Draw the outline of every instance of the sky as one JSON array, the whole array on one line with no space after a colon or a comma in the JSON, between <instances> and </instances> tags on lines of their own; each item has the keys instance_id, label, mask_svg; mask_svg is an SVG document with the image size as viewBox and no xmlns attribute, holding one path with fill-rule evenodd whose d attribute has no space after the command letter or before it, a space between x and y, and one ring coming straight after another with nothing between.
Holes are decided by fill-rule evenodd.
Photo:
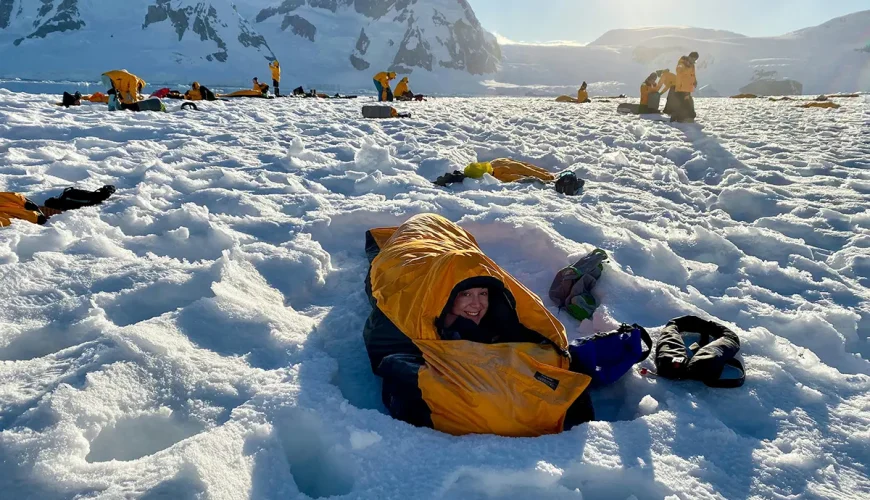
<instances>
[{"instance_id":1,"label":"sky","mask_svg":"<svg viewBox=\"0 0 870 500\"><path fill-rule=\"evenodd\" d=\"M530 42L569 41L583 43L591 42L610 29L653 26L686 26L727 30L750 36L775 36L823 23L833 18L870 8L869 0L730 0L726 1L690 0L469 0L483 26L488 30L508 40Z\"/></svg>"}]
</instances>

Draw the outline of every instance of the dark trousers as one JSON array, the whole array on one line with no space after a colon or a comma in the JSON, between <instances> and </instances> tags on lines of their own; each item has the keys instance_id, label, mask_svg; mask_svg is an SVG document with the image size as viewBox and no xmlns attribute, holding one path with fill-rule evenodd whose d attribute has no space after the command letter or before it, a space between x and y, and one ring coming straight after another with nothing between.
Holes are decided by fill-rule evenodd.
<instances>
[{"instance_id":1,"label":"dark trousers","mask_svg":"<svg viewBox=\"0 0 870 500\"><path fill-rule=\"evenodd\" d=\"M378 92L378 102L389 101L394 101L394 97L391 89L388 85L386 88L377 80L373 80L376 88Z\"/></svg>"},{"instance_id":2,"label":"dark trousers","mask_svg":"<svg viewBox=\"0 0 870 500\"><path fill-rule=\"evenodd\" d=\"M273 81L274 94L276 97L280 97L279 82L278 80L274 80L273 78L272 83Z\"/></svg>"},{"instance_id":3,"label":"dark trousers","mask_svg":"<svg viewBox=\"0 0 870 500\"><path fill-rule=\"evenodd\" d=\"M696 118L696 114L694 105L694 101L690 92L673 92L673 96L669 98L668 106L672 106L671 116L672 121L685 122L692 122ZM672 99L674 103L670 103Z\"/></svg>"}]
</instances>

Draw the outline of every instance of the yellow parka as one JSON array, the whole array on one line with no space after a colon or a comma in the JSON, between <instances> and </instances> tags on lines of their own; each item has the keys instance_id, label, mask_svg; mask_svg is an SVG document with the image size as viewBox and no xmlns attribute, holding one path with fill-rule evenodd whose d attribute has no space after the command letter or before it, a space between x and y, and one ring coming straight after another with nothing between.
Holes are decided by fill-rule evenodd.
<instances>
[{"instance_id":1,"label":"yellow parka","mask_svg":"<svg viewBox=\"0 0 870 500\"><path fill-rule=\"evenodd\" d=\"M447 219L435 214L421 214L411 218L399 227L374 229L368 232L380 248L370 270L371 292L377 308L422 352L425 362L418 373L417 384L429 409L434 428L450 434L487 433L509 436L533 436L562 432L567 410L589 385L590 377L569 371L566 330L535 295L485 255L471 235ZM516 301L516 312L522 325L539 333L553 344L522 342L486 344L463 340L441 340L435 324L457 284L467 279L482 276L499 280Z\"/></svg>"},{"instance_id":2,"label":"yellow parka","mask_svg":"<svg viewBox=\"0 0 870 500\"><path fill-rule=\"evenodd\" d=\"M197 82L192 82L191 89L187 91L184 95L185 99L194 101L198 101L203 99L201 90L200 89L200 84Z\"/></svg>"},{"instance_id":3,"label":"yellow parka","mask_svg":"<svg viewBox=\"0 0 870 500\"><path fill-rule=\"evenodd\" d=\"M402 96L410 90L408 85L409 81L407 77L403 77L397 85L394 92L395 96Z\"/></svg>"},{"instance_id":4,"label":"yellow parka","mask_svg":"<svg viewBox=\"0 0 870 500\"><path fill-rule=\"evenodd\" d=\"M588 93L586 90L580 89L578 92L577 96L578 102L582 103L586 101L589 98Z\"/></svg>"},{"instance_id":5,"label":"yellow parka","mask_svg":"<svg viewBox=\"0 0 870 500\"><path fill-rule=\"evenodd\" d=\"M650 85L645 82L641 85L640 90L640 105L647 105L649 98L649 94L654 92L658 92L662 89L663 85L661 81L659 83Z\"/></svg>"},{"instance_id":6,"label":"yellow parka","mask_svg":"<svg viewBox=\"0 0 870 500\"><path fill-rule=\"evenodd\" d=\"M388 88L390 85L390 81L396 78L396 73L392 72L380 72L373 77L374 80L379 82L384 88Z\"/></svg>"},{"instance_id":7,"label":"yellow parka","mask_svg":"<svg viewBox=\"0 0 870 500\"><path fill-rule=\"evenodd\" d=\"M668 70L665 70L660 77L657 86L661 87L661 92L665 93L675 86L677 80L676 75Z\"/></svg>"},{"instance_id":8,"label":"yellow parka","mask_svg":"<svg viewBox=\"0 0 870 500\"><path fill-rule=\"evenodd\" d=\"M11 225L11 219L22 219L34 223L43 224L46 220L45 216L41 213L36 205L28 201L22 194L11 192L0 192L0 227Z\"/></svg>"},{"instance_id":9,"label":"yellow parka","mask_svg":"<svg viewBox=\"0 0 870 500\"><path fill-rule=\"evenodd\" d=\"M679 61L676 70L676 86L675 90L678 92L686 92L690 93L694 91L697 83L695 69L695 64L690 61L688 57L682 56Z\"/></svg>"},{"instance_id":10,"label":"yellow parka","mask_svg":"<svg viewBox=\"0 0 870 500\"><path fill-rule=\"evenodd\" d=\"M277 60L275 60L270 63L269 67L271 71L272 79L275 81L280 82L281 72L279 64Z\"/></svg>"},{"instance_id":11,"label":"yellow parka","mask_svg":"<svg viewBox=\"0 0 870 500\"><path fill-rule=\"evenodd\" d=\"M104 80L108 80L116 91L119 100L125 104L131 104L144 99L139 95L139 91L146 86L146 82L142 79L132 74L125 70L112 70L103 74Z\"/></svg>"}]
</instances>

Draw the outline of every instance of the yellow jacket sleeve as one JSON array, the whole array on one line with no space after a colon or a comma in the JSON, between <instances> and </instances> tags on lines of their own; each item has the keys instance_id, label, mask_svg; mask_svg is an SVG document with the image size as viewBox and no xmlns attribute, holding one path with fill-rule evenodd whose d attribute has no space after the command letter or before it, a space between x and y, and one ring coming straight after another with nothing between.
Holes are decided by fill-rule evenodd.
<instances>
[{"instance_id":1,"label":"yellow jacket sleeve","mask_svg":"<svg viewBox=\"0 0 870 500\"><path fill-rule=\"evenodd\" d=\"M396 86L394 94L401 97L403 95L410 90L407 83L403 81L400 81Z\"/></svg>"}]
</instances>

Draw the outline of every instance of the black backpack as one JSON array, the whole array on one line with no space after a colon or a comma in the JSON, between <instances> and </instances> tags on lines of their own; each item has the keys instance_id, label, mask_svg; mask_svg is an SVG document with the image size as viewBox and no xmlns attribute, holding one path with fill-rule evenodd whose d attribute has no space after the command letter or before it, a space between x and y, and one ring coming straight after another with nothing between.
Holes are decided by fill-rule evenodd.
<instances>
[{"instance_id":1,"label":"black backpack","mask_svg":"<svg viewBox=\"0 0 870 500\"><path fill-rule=\"evenodd\" d=\"M211 90L204 86L200 86L200 91L202 96L204 100L209 101L213 101L217 100L215 95Z\"/></svg>"},{"instance_id":2,"label":"black backpack","mask_svg":"<svg viewBox=\"0 0 870 500\"><path fill-rule=\"evenodd\" d=\"M710 387L731 388L742 386L746 377L743 364L735 357L740 348L740 341L735 333L723 325L694 316L684 316L670 321L661 331L655 353L655 362L658 375L670 379L692 379L701 381Z\"/></svg>"},{"instance_id":3,"label":"black backpack","mask_svg":"<svg viewBox=\"0 0 870 500\"><path fill-rule=\"evenodd\" d=\"M582 189L585 184L585 181L577 177L573 171L568 170L560 173L555 183L555 190L560 193L571 196L577 195Z\"/></svg>"},{"instance_id":4,"label":"black backpack","mask_svg":"<svg viewBox=\"0 0 870 500\"><path fill-rule=\"evenodd\" d=\"M461 183L467 177L463 172L456 170L452 173L447 173L443 175L438 177L434 182L434 184L439 186L446 187L451 184L456 183Z\"/></svg>"},{"instance_id":5,"label":"black backpack","mask_svg":"<svg viewBox=\"0 0 870 500\"><path fill-rule=\"evenodd\" d=\"M73 188L66 188L60 196L50 198L45 201L44 206L54 209L63 211L80 208L86 206L98 205L111 196L115 191L115 186L107 185L95 191L90 191Z\"/></svg>"}]
</instances>

